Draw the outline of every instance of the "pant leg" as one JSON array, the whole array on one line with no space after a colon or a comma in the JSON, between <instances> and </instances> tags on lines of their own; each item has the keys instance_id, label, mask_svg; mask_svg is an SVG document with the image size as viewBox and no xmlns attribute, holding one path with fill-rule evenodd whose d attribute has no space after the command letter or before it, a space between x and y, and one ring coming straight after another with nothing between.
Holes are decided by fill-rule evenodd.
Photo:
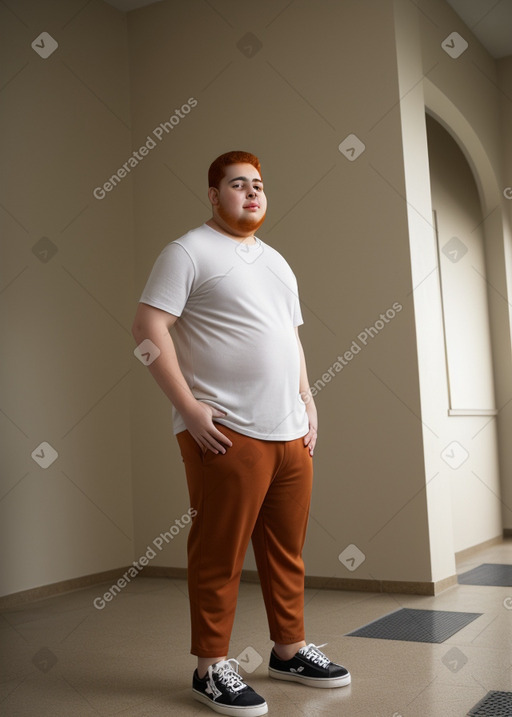
<instances>
[{"instance_id":1,"label":"pant leg","mask_svg":"<svg viewBox=\"0 0 512 717\"><path fill-rule=\"evenodd\" d=\"M261 441L242 435L222 425L218 428L234 442L225 454L203 453L188 431L180 432L177 437L185 465L191 505L198 513L193 519L188 539L188 578L191 624L191 653L200 657L214 657L228 654L230 637L234 620L241 572L246 551L262 504L274 471L275 459L272 447L265 448Z\"/></svg>"},{"instance_id":2,"label":"pant leg","mask_svg":"<svg viewBox=\"0 0 512 717\"><path fill-rule=\"evenodd\" d=\"M304 567L302 552L306 534L312 488L313 462L308 450L301 439L282 443L283 458L272 480L258 517L252 539L269 624L271 640L287 645L305 639L304 628Z\"/></svg>"}]
</instances>

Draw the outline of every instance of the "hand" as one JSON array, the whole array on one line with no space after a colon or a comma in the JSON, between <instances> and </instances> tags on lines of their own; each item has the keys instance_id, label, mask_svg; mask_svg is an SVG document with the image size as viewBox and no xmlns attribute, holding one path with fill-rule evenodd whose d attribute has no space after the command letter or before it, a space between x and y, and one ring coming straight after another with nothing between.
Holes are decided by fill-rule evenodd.
<instances>
[{"instance_id":1,"label":"hand","mask_svg":"<svg viewBox=\"0 0 512 717\"><path fill-rule=\"evenodd\" d=\"M309 406L306 410L307 412L309 423L309 429L308 433L304 437L304 445L309 448L310 456L313 456L313 454L317 439L317 433L318 423L316 411L313 406L313 410L308 410Z\"/></svg>"},{"instance_id":2,"label":"hand","mask_svg":"<svg viewBox=\"0 0 512 717\"><path fill-rule=\"evenodd\" d=\"M192 436L204 452L210 450L216 454L226 452L226 446L232 446L230 439L218 430L213 422L213 418L227 415L214 407L200 401L196 401L192 408L186 414L182 414L185 425Z\"/></svg>"}]
</instances>

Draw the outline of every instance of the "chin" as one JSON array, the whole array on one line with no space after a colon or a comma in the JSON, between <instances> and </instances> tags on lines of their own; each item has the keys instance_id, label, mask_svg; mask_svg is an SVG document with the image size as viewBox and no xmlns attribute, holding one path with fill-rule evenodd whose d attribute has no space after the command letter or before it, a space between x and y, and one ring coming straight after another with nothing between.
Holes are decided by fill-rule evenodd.
<instances>
[{"instance_id":1,"label":"chin","mask_svg":"<svg viewBox=\"0 0 512 717\"><path fill-rule=\"evenodd\" d=\"M248 236L255 233L263 223L266 217L266 213L259 218L250 216L241 218L234 217L219 206L217 209L219 216L234 234L240 234Z\"/></svg>"},{"instance_id":2,"label":"chin","mask_svg":"<svg viewBox=\"0 0 512 717\"><path fill-rule=\"evenodd\" d=\"M265 214L261 218L257 219L249 218L236 220L233 227L241 231L251 234L255 233L263 223L265 219Z\"/></svg>"}]
</instances>

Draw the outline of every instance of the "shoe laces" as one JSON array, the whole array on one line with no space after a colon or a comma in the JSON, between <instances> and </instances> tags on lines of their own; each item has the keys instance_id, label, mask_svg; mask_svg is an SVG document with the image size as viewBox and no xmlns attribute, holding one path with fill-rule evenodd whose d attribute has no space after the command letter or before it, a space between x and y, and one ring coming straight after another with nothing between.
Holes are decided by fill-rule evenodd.
<instances>
[{"instance_id":1,"label":"shoe laces","mask_svg":"<svg viewBox=\"0 0 512 717\"><path fill-rule=\"evenodd\" d=\"M317 646L311 643L301 648L299 651L305 658L318 665L325 668L328 667L331 662L330 659L318 648L324 647L327 643Z\"/></svg>"},{"instance_id":2,"label":"shoe laces","mask_svg":"<svg viewBox=\"0 0 512 717\"><path fill-rule=\"evenodd\" d=\"M228 689L234 692L240 691L246 687L246 685L238 672L239 663L236 659L233 658L221 661L208 667L208 671L209 681L212 683L214 679L212 674L215 673L221 683L225 685Z\"/></svg>"}]
</instances>

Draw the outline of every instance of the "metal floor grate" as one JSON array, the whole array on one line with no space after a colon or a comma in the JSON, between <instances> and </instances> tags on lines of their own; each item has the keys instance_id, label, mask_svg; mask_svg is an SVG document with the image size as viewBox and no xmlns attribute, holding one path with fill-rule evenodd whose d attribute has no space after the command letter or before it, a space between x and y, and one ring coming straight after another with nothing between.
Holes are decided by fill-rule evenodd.
<instances>
[{"instance_id":1,"label":"metal floor grate","mask_svg":"<svg viewBox=\"0 0 512 717\"><path fill-rule=\"evenodd\" d=\"M489 586L512 587L512 565L504 564L483 564L458 576L458 580L459 584Z\"/></svg>"},{"instance_id":2,"label":"metal floor grate","mask_svg":"<svg viewBox=\"0 0 512 717\"><path fill-rule=\"evenodd\" d=\"M512 692L498 691L490 691L484 698L467 713L469 717L511 717L512 713Z\"/></svg>"},{"instance_id":3,"label":"metal floor grate","mask_svg":"<svg viewBox=\"0 0 512 717\"><path fill-rule=\"evenodd\" d=\"M463 628L483 613L453 612L402 608L347 634L350 636L407 641L433 643L441 643Z\"/></svg>"}]
</instances>

